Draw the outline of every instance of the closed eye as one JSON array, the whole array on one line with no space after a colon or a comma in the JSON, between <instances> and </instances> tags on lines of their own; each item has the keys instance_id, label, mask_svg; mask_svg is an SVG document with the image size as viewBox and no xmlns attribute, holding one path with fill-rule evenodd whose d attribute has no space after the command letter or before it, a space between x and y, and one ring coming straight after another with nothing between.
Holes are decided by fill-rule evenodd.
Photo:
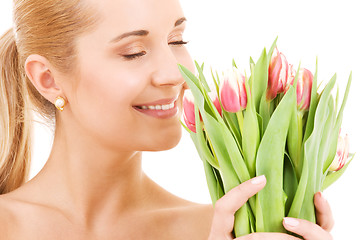
<instances>
[{"instance_id":1,"label":"closed eye","mask_svg":"<svg viewBox=\"0 0 360 240\"><path fill-rule=\"evenodd\" d=\"M188 43L188 41L186 42L181 40L181 41L170 42L169 44L174 45L184 45Z\"/></svg>"},{"instance_id":2,"label":"closed eye","mask_svg":"<svg viewBox=\"0 0 360 240\"><path fill-rule=\"evenodd\" d=\"M134 54L128 55L123 55L124 58L128 60L136 59L137 58L142 56L146 54L146 52L144 51Z\"/></svg>"},{"instance_id":3,"label":"closed eye","mask_svg":"<svg viewBox=\"0 0 360 240\"><path fill-rule=\"evenodd\" d=\"M143 51L135 54L127 55L123 55L123 57L127 60L132 60L140 57L146 54L146 53L147 52ZM169 44L173 45L178 46L184 45L188 43L188 41L185 41L187 42L181 40L181 41L170 42Z\"/></svg>"}]
</instances>

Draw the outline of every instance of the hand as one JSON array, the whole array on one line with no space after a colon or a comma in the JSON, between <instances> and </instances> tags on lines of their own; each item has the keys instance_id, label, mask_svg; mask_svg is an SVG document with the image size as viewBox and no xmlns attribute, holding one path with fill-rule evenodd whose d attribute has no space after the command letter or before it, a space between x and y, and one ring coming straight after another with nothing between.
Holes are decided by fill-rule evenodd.
<instances>
[{"instance_id":1,"label":"hand","mask_svg":"<svg viewBox=\"0 0 360 240\"><path fill-rule=\"evenodd\" d=\"M305 240L328 240L333 239L329 232L330 232L333 227L334 223L331 210L329 204L326 200L322 195L320 191L314 195L314 202L316 209L317 225L307 221L306 220L290 218L285 218L283 224L286 229L299 235L304 237Z\"/></svg>"},{"instance_id":2,"label":"hand","mask_svg":"<svg viewBox=\"0 0 360 240\"><path fill-rule=\"evenodd\" d=\"M259 176L243 183L231 190L216 202L213 221L208 240L233 240L232 232L234 221L234 214L250 197L254 195L264 187L266 183L266 178L263 176ZM289 218L284 218L284 227L288 230L302 236L307 240L331 240L332 238L329 232L333 225L332 215L327 201L319 194L316 194L314 199L317 210L317 218L319 226L304 220ZM268 239L287 240L300 240L299 238L283 233L253 233L248 235L237 238L234 240L253 240L260 239L264 240ZM296 224L288 224L292 222ZM289 226L291 225L297 225L295 226Z\"/></svg>"}]
</instances>

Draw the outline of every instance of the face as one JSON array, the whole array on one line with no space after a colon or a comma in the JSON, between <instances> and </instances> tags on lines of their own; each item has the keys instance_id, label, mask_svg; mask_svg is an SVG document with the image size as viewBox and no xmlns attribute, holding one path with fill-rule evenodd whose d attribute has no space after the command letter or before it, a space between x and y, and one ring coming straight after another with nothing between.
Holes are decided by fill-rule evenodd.
<instances>
[{"instance_id":1,"label":"face","mask_svg":"<svg viewBox=\"0 0 360 240\"><path fill-rule=\"evenodd\" d=\"M90 4L94 4L100 13L101 19L94 30L79 37L77 42L79 74L77 79L71 81L71 90L66 96L71 106L72 114L82 128L104 144L118 150L150 151L165 150L173 147L180 141L182 125L178 122L182 111L182 96L186 85L177 67L178 62L194 71L192 60L183 43L183 34L186 22L178 0L104 0L100 1L86 0Z\"/></svg>"}]
</instances>

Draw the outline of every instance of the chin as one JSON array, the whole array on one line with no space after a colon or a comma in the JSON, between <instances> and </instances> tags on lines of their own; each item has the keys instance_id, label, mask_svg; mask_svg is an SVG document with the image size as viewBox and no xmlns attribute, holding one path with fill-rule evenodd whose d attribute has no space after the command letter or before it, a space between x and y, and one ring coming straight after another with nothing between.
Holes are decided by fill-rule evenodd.
<instances>
[{"instance_id":1,"label":"chin","mask_svg":"<svg viewBox=\"0 0 360 240\"><path fill-rule=\"evenodd\" d=\"M168 133L163 135L162 134L158 134L156 137L152 137L151 142L152 143L150 147L149 145L147 150L144 151L163 151L171 149L177 146L181 139L182 133L182 128L180 125L176 130L172 131L171 130L171 134Z\"/></svg>"}]
</instances>

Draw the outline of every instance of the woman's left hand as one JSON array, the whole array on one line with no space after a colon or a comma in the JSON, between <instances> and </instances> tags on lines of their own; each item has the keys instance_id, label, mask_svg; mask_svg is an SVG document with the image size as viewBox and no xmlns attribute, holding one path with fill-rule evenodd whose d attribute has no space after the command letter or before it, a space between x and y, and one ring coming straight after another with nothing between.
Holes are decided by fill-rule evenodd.
<instances>
[{"instance_id":1,"label":"woman's left hand","mask_svg":"<svg viewBox=\"0 0 360 240\"><path fill-rule=\"evenodd\" d=\"M334 222L331 210L329 204L320 192L317 192L314 197L314 203L316 208L316 212L317 224L315 224L305 220L292 218L285 218L283 224L287 230L297 234L304 237L305 240L332 240L333 238L329 232L333 229Z\"/></svg>"}]
</instances>

